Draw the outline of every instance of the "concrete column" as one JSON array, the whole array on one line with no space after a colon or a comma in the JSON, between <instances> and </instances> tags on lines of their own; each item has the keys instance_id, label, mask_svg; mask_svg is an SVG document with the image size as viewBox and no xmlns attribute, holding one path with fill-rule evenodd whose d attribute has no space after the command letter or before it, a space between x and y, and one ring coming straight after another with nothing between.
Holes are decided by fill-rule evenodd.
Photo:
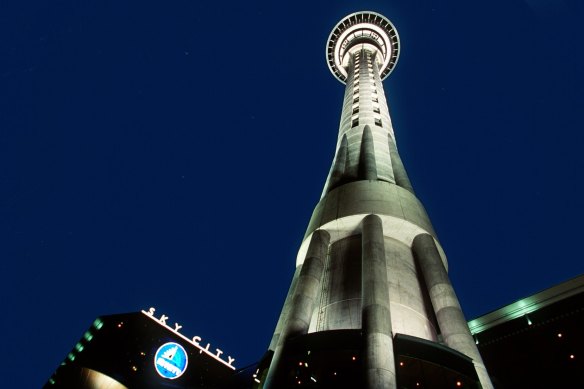
<instances>
[{"instance_id":1,"label":"concrete column","mask_svg":"<svg viewBox=\"0 0 584 389\"><path fill-rule=\"evenodd\" d=\"M400 157L394 140L390 134L388 134L388 139L390 156L395 180L397 185L413 193L414 193L413 188L410 181L402 161Z\"/></svg>"},{"instance_id":2,"label":"concrete column","mask_svg":"<svg viewBox=\"0 0 584 389\"><path fill-rule=\"evenodd\" d=\"M463 314L460 305L432 236L428 234L420 234L413 240L413 252L421 270L437 320L442 336L446 345L472 358L481 384L484 389L493 389L492 384Z\"/></svg>"},{"instance_id":3,"label":"concrete column","mask_svg":"<svg viewBox=\"0 0 584 389\"><path fill-rule=\"evenodd\" d=\"M366 180L377 180L377 172L375 156L373 136L370 128L367 124L364 128L362 138L360 151L359 166L359 178Z\"/></svg>"},{"instance_id":4,"label":"concrete column","mask_svg":"<svg viewBox=\"0 0 584 389\"><path fill-rule=\"evenodd\" d=\"M348 143L346 133L342 139L335 160L333 168L331 175L329 186L327 191L334 189L341 181L345 173L346 163L348 151Z\"/></svg>"},{"instance_id":5,"label":"concrete column","mask_svg":"<svg viewBox=\"0 0 584 389\"><path fill-rule=\"evenodd\" d=\"M362 221L362 327L364 344L363 349L363 362L365 378L365 389L389 389L396 388L396 377L391 326L389 291L387 276L387 266L385 254L383 230L381 219L375 215L369 215Z\"/></svg>"},{"instance_id":6,"label":"concrete column","mask_svg":"<svg viewBox=\"0 0 584 389\"><path fill-rule=\"evenodd\" d=\"M295 270L291 284L287 295L285 300L284 305L278 320L273 336L268 349L274 351L277 346L280 335L288 314L298 279L302 266L297 266Z\"/></svg>"},{"instance_id":7,"label":"concrete column","mask_svg":"<svg viewBox=\"0 0 584 389\"><path fill-rule=\"evenodd\" d=\"M284 322L281 327L281 331L264 385L265 389L277 389L278 385L275 379L281 365L281 361L286 341L291 338L307 333L309 328L311 318L319 297L321 289L321 282L323 277L326 258L330 239L330 235L325 230L318 230L313 233L306 257L299 274L297 283L291 299L289 310Z\"/></svg>"}]
</instances>

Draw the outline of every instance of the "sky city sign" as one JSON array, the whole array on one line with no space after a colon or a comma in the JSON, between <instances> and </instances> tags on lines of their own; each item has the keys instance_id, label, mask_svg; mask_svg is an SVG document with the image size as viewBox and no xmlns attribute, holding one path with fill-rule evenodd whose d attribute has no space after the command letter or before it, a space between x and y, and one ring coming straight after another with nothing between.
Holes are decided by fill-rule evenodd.
<instances>
[{"instance_id":1,"label":"sky city sign","mask_svg":"<svg viewBox=\"0 0 584 389\"><path fill-rule=\"evenodd\" d=\"M181 338L199 349L201 354L204 353L217 360L232 369L236 370L232 363L236 360L230 356L227 356L227 360L222 359L221 356L223 353L222 349L216 348L214 353L210 351L210 343L207 343L204 348L201 344L202 338L199 336L195 336L189 339L178 331L183 327L178 323L174 322L174 328L168 325L166 321L170 318L163 314L158 319L154 315L156 309L152 307L148 311L142 310L142 313L162 326L171 331ZM160 349L158 350L155 360L155 365L157 360ZM185 370L186 368L186 361L185 363ZM185 353L185 359L186 357L186 351ZM164 344L161 348L165 346Z\"/></svg>"}]
</instances>

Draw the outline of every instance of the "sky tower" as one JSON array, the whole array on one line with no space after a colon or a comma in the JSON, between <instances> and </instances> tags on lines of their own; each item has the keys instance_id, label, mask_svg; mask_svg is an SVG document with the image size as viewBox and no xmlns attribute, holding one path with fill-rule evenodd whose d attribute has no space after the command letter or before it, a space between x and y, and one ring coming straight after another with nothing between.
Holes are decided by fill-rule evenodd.
<instances>
[{"instance_id":1,"label":"sky tower","mask_svg":"<svg viewBox=\"0 0 584 389\"><path fill-rule=\"evenodd\" d=\"M331 73L346 86L335 155L321 198L314 211L298 254L295 273L264 362L256 373L256 382L262 387L271 389L295 387L374 388L421 387L441 388L470 387L493 388L490 380L460 307L447 273L447 260L424 208L416 196L399 155L382 82L395 68L401 48L397 30L387 18L374 12L365 11L348 15L333 28L326 45L326 57Z\"/></svg>"}]
</instances>

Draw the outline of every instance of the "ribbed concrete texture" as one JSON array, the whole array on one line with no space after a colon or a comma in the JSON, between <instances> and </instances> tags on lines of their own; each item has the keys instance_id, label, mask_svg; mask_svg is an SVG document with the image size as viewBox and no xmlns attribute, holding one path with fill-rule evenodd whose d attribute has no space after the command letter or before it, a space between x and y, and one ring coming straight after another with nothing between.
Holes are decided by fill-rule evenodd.
<instances>
[{"instance_id":1,"label":"ribbed concrete texture","mask_svg":"<svg viewBox=\"0 0 584 389\"><path fill-rule=\"evenodd\" d=\"M290 341L313 336L340 330L361 334L362 388L396 388L399 377L394 350L395 334L407 335L421 344L436 344L440 342L472 359L483 388L492 388L491 383L468 328L447 273L447 261L424 207L416 196L399 153L382 82L396 64L400 48L399 38L392 23L379 14L364 12L348 16L334 28L327 45L327 61L334 76L346 85L335 153L321 198L315 208L297 257L297 268L270 346L274 353L264 388L278 388L276 377L286 355L286 346ZM461 357L465 360L472 373L472 366L467 358ZM288 370L280 373L294 378Z\"/></svg>"}]
</instances>

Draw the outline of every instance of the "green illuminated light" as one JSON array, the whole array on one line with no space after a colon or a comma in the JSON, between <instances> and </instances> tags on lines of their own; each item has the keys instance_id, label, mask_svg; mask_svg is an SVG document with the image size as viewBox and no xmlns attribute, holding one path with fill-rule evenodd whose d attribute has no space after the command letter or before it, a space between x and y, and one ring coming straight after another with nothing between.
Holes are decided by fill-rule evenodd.
<instances>
[{"instance_id":1,"label":"green illuminated light","mask_svg":"<svg viewBox=\"0 0 584 389\"><path fill-rule=\"evenodd\" d=\"M84 347L81 343L78 343L75 345L75 349L79 352L83 351Z\"/></svg>"},{"instance_id":2,"label":"green illuminated light","mask_svg":"<svg viewBox=\"0 0 584 389\"><path fill-rule=\"evenodd\" d=\"M99 330L100 329L103 327L103 321L98 318L98 319L95 320L93 324L94 327Z\"/></svg>"},{"instance_id":3,"label":"green illuminated light","mask_svg":"<svg viewBox=\"0 0 584 389\"><path fill-rule=\"evenodd\" d=\"M74 361L75 359L75 355L73 353L69 353L67 357L70 361Z\"/></svg>"},{"instance_id":4,"label":"green illuminated light","mask_svg":"<svg viewBox=\"0 0 584 389\"><path fill-rule=\"evenodd\" d=\"M88 332L85 332L84 336L83 336L85 340L90 341L92 340L93 336L90 332L86 331Z\"/></svg>"}]
</instances>

